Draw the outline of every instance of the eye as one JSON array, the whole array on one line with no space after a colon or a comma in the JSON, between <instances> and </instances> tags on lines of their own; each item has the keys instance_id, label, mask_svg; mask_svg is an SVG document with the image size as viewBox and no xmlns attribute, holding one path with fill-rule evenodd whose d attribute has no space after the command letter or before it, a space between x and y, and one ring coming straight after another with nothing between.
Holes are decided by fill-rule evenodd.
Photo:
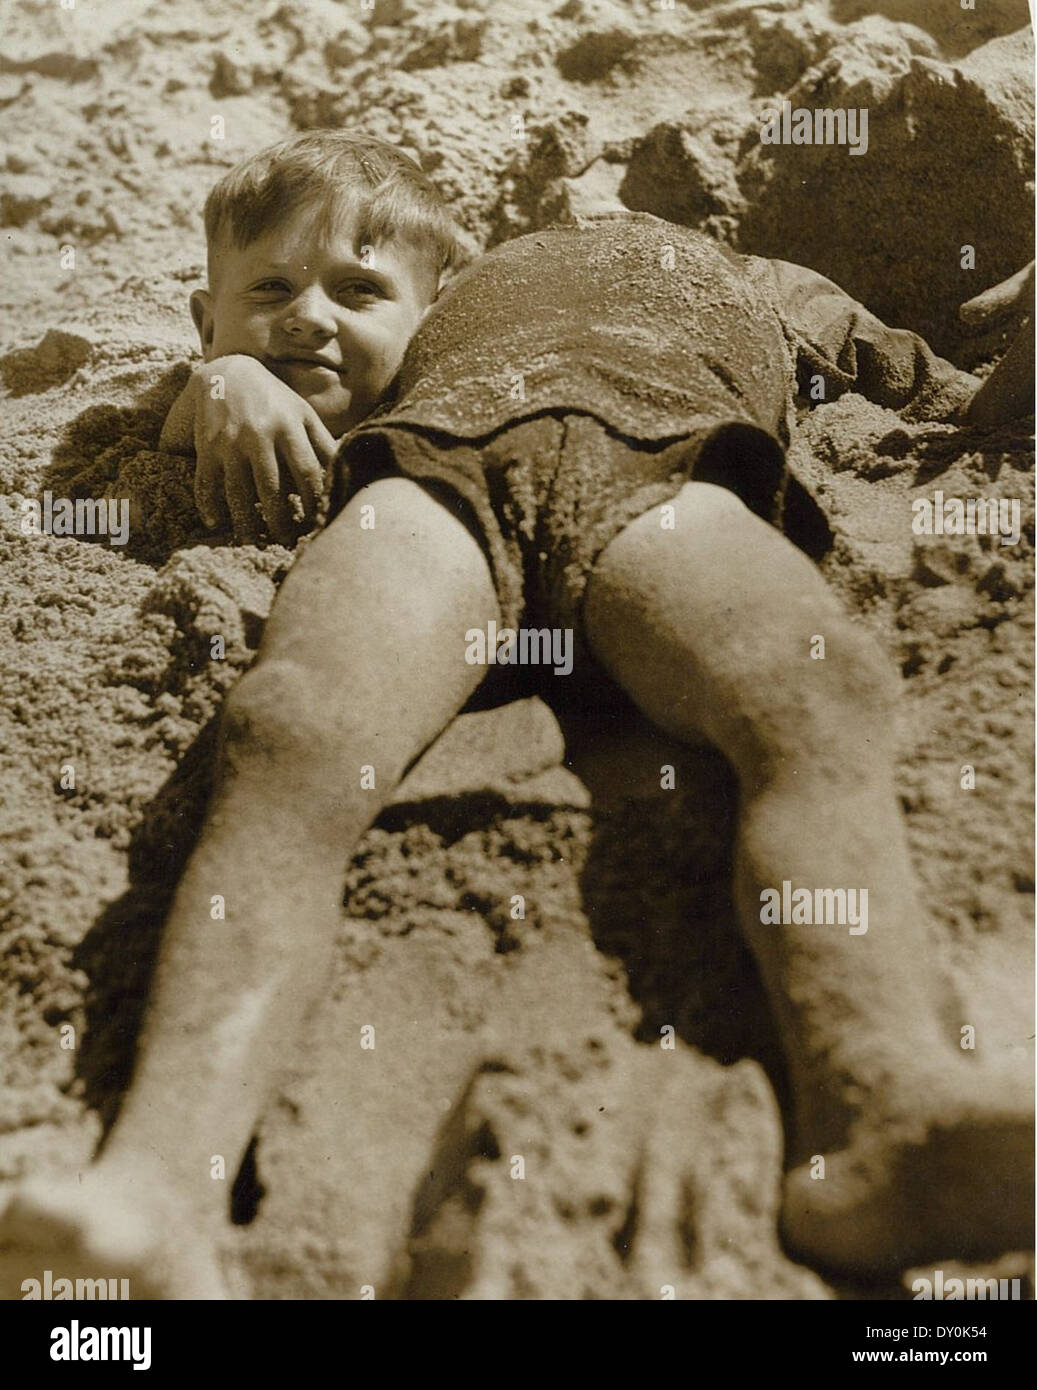
<instances>
[{"instance_id":1,"label":"eye","mask_svg":"<svg viewBox=\"0 0 1037 1390\"><path fill-rule=\"evenodd\" d=\"M279 279L269 279L258 283L252 286L250 292L255 295L270 297L281 295L290 295L291 289L287 282Z\"/></svg>"},{"instance_id":2,"label":"eye","mask_svg":"<svg viewBox=\"0 0 1037 1390\"><path fill-rule=\"evenodd\" d=\"M348 282L339 289L340 296L345 299L351 299L367 300L385 297L385 292L379 285L369 281L356 280Z\"/></svg>"}]
</instances>

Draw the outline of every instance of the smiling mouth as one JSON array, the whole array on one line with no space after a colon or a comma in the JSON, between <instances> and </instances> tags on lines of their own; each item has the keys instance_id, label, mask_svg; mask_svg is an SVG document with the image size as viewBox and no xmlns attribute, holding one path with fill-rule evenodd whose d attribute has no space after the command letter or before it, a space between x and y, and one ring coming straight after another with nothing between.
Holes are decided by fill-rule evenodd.
<instances>
[{"instance_id":1,"label":"smiling mouth","mask_svg":"<svg viewBox=\"0 0 1037 1390\"><path fill-rule=\"evenodd\" d=\"M332 363L320 358L297 355L270 359L274 365L300 365L314 367L320 367L340 375L344 374L345 368L341 365Z\"/></svg>"}]
</instances>

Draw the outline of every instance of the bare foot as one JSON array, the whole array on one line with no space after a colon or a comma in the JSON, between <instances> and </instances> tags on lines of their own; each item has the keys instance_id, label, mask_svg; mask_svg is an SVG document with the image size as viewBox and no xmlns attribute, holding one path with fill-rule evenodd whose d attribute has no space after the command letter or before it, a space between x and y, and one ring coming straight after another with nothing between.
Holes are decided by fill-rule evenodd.
<instances>
[{"instance_id":1,"label":"bare foot","mask_svg":"<svg viewBox=\"0 0 1037 1390\"><path fill-rule=\"evenodd\" d=\"M1034 1222L1034 1120L988 1102L925 1107L930 1112L878 1124L859 1118L844 1149L825 1155L824 1177L811 1177L811 1162L805 1162L787 1174L782 1219L782 1239L791 1254L816 1267L869 1276L897 1273L916 1264L937 1259L970 1261L1031 1247Z\"/></svg>"},{"instance_id":2,"label":"bare foot","mask_svg":"<svg viewBox=\"0 0 1037 1390\"><path fill-rule=\"evenodd\" d=\"M78 1178L26 1181L0 1191L0 1300L24 1299L31 1289L26 1280L43 1281L47 1270L53 1279L127 1279L129 1298L135 1300L180 1299L226 1299L228 1295L212 1245L200 1236L190 1212L166 1194L143 1210L138 1201L128 1199L125 1186L94 1168Z\"/></svg>"}]
</instances>

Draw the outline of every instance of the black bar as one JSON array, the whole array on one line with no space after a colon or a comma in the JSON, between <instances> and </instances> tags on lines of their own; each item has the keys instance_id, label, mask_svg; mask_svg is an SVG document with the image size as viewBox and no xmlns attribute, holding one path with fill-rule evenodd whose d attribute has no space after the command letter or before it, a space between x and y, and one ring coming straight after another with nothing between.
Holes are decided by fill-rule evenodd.
<instances>
[{"instance_id":1,"label":"black bar","mask_svg":"<svg viewBox=\"0 0 1037 1390\"><path fill-rule=\"evenodd\" d=\"M513 1376L527 1362L539 1380L559 1374L571 1359L584 1377L601 1357L605 1370L631 1335L638 1336L637 1365L660 1372L669 1353L690 1379L759 1367L789 1374L829 1369L850 1376L860 1369L904 1365L994 1369L1004 1376L1029 1351L1035 1329L1031 1301L907 1301L727 1302L688 1304L683 1311L655 1306L649 1313L626 1304L603 1317L600 1305L553 1304L536 1307L470 1309L444 1302L397 1309L365 1305L353 1313L340 1303L7 1303L0 1312L0 1333L7 1363L24 1377L43 1372L47 1386L94 1373L134 1376L132 1361L56 1361L50 1356L56 1329L116 1327L150 1329L150 1366L145 1373L166 1377L171 1371L205 1376L225 1370L239 1376L254 1369L268 1379L283 1369L307 1383L330 1372L344 1381L370 1373L396 1380L411 1362L424 1374L470 1374L490 1351L483 1375L500 1356ZM471 1346L453 1340L459 1335L473 1338ZM136 1349L142 1355L145 1343L140 1335Z\"/></svg>"}]
</instances>

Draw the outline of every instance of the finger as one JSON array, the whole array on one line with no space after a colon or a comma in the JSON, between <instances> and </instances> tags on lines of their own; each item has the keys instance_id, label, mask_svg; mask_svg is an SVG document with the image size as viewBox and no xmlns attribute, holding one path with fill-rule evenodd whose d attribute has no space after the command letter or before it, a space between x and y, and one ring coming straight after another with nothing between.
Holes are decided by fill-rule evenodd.
<instances>
[{"instance_id":1,"label":"finger","mask_svg":"<svg viewBox=\"0 0 1037 1390\"><path fill-rule=\"evenodd\" d=\"M971 326L979 325L992 327L1001 319L1013 313L1032 313L1034 288L1034 261L1028 265L1009 278L989 288L960 306L958 314L964 323Z\"/></svg>"},{"instance_id":2,"label":"finger","mask_svg":"<svg viewBox=\"0 0 1037 1390\"><path fill-rule=\"evenodd\" d=\"M247 455L238 453L234 455L225 468L225 494L232 521L235 540L241 543L257 541L260 537L260 518L251 462Z\"/></svg>"},{"instance_id":3,"label":"finger","mask_svg":"<svg viewBox=\"0 0 1037 1390\"><path fill-rule=\"evenodd\" d=\"M229 520L224 498L224 470L222 458L216 451L209 448L198 452L194 480L194 498L201 519L208 529L213 530L226 525Z\"/></svg>"},{"instance_id":4,"label":"finger","mask_svg":"<svg viewBox=\"0 0 1037 1390\"><path fill-rule=\"evenodd\" d=\"M304 418L304 426L316 457L322 466L326 467L330 465L336 455L339 442L330 433L315 413Z\"/></svg>"},{"instance_id":5,"label":"finger","mask_svg":"<svg viewBox=\"0 0 1037 1390\"><path fill-rule=\"evenodd\" d=\"M295 536L290 509L284 491L280 466L273 442L261 439L254 447L252 454L252 475L262 514L273 538L284 544L290 544Z\"/></svg>"},{"instance_id":6,"label":"finger","mask_svg":"<svg viewBox=\"0 0 1037 1390\"><path fill-rule=\"evenodd\" d=\"M324 480L324 471L316 455L308 434L304 429L285 434L278 442L279 457L284 465L287 476L291 478L295 490L302 502L303 515L295 520L312 520L316 513L317 504L323 492Z\"/></svg>"}]
</instances>

